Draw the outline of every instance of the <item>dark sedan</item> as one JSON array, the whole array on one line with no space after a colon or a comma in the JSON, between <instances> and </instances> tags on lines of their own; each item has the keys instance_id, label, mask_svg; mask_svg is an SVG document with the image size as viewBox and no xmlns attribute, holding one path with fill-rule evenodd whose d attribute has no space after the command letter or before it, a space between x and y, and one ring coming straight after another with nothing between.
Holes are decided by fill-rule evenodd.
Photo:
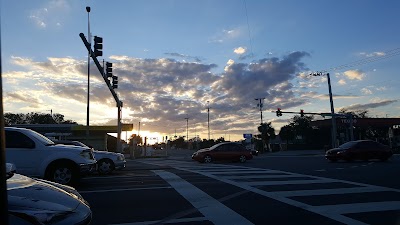
<instances>
[{"instance_id":1,"label":"dark sedan","mask_svg":"<svg viewBox=\"0 0 400 225\"><path fill-rule=\"evenodd\" d=\"M234 161L245 162L248 160L253 158L251 151L246 149L242 144L230 142L226 142L224 143L220 143L213 146L209 148L202 149L192 154L192 159L200 162L209 163L213 161Z\"/></svg>"},{"instance_id":2,"label":"dark sedan","mask_svg":"<svg viewBox=\"0 0 400 225\"><path fill-rule=\"evenodd\" d=\"M333 162L340 160L352 161L355 160L364 160L377 159L383 161L385 161L391 157L393 153L392 153L391 149L387 146L371 140L359 140L357 141L351 141L346 143L342 145L337 148L331 149L326 152L325 157L329 160Z\"/></svg>"}]
</instances>

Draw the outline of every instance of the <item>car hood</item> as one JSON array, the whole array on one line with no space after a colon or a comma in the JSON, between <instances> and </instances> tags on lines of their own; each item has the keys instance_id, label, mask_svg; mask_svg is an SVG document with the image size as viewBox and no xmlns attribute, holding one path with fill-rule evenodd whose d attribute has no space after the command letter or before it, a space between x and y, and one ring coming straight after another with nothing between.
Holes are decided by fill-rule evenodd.
<instances>
[{"instance_id":1,"label":"car hood","mask_svg":"<svg viewBox=\"0 0 400 225\"><path fill-rule=\"evenodd\" d=\"M55 144L50 146L52 149L59 150L71 151L71 150L75 151L90 150L90 148L81 146L77 146L61 144Z\"/></svg>"},{"instance_id":2,"label":"car hood","mask_svg":"<svg viewBox=\"0 0 400 225\"><path fill-rule=\"evenodd\" d=\"M88 205L87 203L75 189L66 185L62 185L51 182L38 179L34 179L18 174L13 174L15 175L7 180L8 206L10 212L17 212L20 210L25 210L29 209L34 210L43 210L67 212L73 211L82 203Z\"/></svg>"},{"instance_id":3,"label":"car hood","mask_svg":"<svg viewBox=\"0 0 400 225\"><path fill-rule=\"evenodd\" d=\"M334 148L329 150L325 153L330 154L336 154L338 152L344 151L347 149L339 148Z\"/></svg>"},{"instance_id":4,"label":"car hood","mask_svg":"<svg viewBox=\"0 0 400 225\"><path fill-rule=\"evenodd\" d=\"M203 148L205 149L201 149L196 152L198 153L204 152L208 152L211 150L208 148Z\"/></svg>"}]
</instances>

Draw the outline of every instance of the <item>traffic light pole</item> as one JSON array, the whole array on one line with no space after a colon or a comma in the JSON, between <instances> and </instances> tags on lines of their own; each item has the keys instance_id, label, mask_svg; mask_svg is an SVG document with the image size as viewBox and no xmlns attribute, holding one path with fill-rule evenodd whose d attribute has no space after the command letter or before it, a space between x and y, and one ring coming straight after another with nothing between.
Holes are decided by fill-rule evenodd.
<instances>
[{"instance_id":1,"label":"traffic light pole","mask_svg":"<svg viewBox=\"0 0 400 225\"><path fill-rule=\"evenodd\" d=\"M116 93L112 87L105 73L103 68L100 64L100 63L96 57L96 56L91 48L91 46L82 32L79 35L90 54L94 62L102 76L110 91L116 102L116 105L118 109L118 122L117 141L117 150L118 152L122 152L121 145L121 134L122 130L121 117L121 108L123 107L123 103L119 99Z\"/></svg>"}]
</instances>

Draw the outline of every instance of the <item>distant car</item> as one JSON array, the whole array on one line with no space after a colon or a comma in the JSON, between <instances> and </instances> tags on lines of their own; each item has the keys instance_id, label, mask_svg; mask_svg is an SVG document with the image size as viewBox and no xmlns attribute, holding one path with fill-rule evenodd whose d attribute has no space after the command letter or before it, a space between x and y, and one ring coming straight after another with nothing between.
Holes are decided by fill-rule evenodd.
<instances>
[{"instance_id":1,"label":"distant car","mask_svg":"<svg viewBox=\"0 0 400 225\"><path fill-rule=\"evenodd\" d=\"M120 153L117 153L105 151L101 151L95 150L92 147L92 151L97 161L97 171L101 174L109 174L113 172L115 170L121 170L125 168L126 166L126 161L124 155ZM89 147L83 143L78 141L61 140L57 140L54 142L58 144L71 145L80 146L85 147Z\"/></svg>"},{"instance_id":2,"label":"distant car","mask_svg":"<svg viewBox=\"0 0 400 225\"><path fill-rule=\"evenodd\" d=\"M200 162L209 163L213 161L238 161L243 163L248 160L253 158L251 151L247 150L242 144L231 142L227 142L223 143L219 143L209 148L202 149L192 154L192 159Z\"/></svg>"},{"instance_id":3,"label":"distant car","mask_svg":"<svg viewBox=\"0 0 400 225\"><path fill-rule=\"evenodd\" d=\"M390 148L387 146L371 140L360 140L356 141L351 141L339 146L338 148L331 149L326 152L325 157L329 160L333 162L340 160L352 161L355 160L364 160L377 159L383 161L388 160L393 154Z\"/></svg>"},{"instance_id":4,"label":"distant car","mask_svg":"<svg viewBox=\"0 0 400 225\"><path fill-rule=\"evenodd\" d=\"M6 156L7 162L12 163L18 168L18 173L28 176L43 178L63 184L72 185L77 184L80 178L94 170L96 167L96 161L89 147L73 146L61 146L57 145L52 141L39 133L29 129L13 127L5 127L5 134Z\"/></svg>"},{"instance_id":5,"label":"distant car","mask_svg":"<svg viewBox=\"0 0 400 225\"><path fill-rule=\"evenodd\" d=\"M33 225L44 224L61 225L78 224L85 225L90 224L92 217L92 213L89 205L76 190L72 187L40 179L34 179L15 173L13 166L7 163L7 172L6 176L7 180L8 210L9 224L27 224Z\"/></svg>"}]
</instances>

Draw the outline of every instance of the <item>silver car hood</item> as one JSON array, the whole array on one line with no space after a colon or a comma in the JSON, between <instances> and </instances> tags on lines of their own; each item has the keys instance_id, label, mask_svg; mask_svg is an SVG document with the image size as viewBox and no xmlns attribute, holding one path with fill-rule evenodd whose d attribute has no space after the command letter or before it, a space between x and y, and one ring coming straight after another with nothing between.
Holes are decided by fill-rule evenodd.
<instances>
[{"instance_id":1,"label":"silver car hood","mask_svg":"<svg viewBox=\"0 0 400 225\"><path fill-rule=\"evenodd\" d=\"M87 204L74 188L63 185L59 185L55 186L53 182L49 182L31 178L18 174L13 174L15 175L7 180L7 189L9 201L8 207L10 211L17 210L21 207L25 208L30 207L34 209L41 209L55 211L73 211L82 203Z\"/></svg>"}]
</instances>

